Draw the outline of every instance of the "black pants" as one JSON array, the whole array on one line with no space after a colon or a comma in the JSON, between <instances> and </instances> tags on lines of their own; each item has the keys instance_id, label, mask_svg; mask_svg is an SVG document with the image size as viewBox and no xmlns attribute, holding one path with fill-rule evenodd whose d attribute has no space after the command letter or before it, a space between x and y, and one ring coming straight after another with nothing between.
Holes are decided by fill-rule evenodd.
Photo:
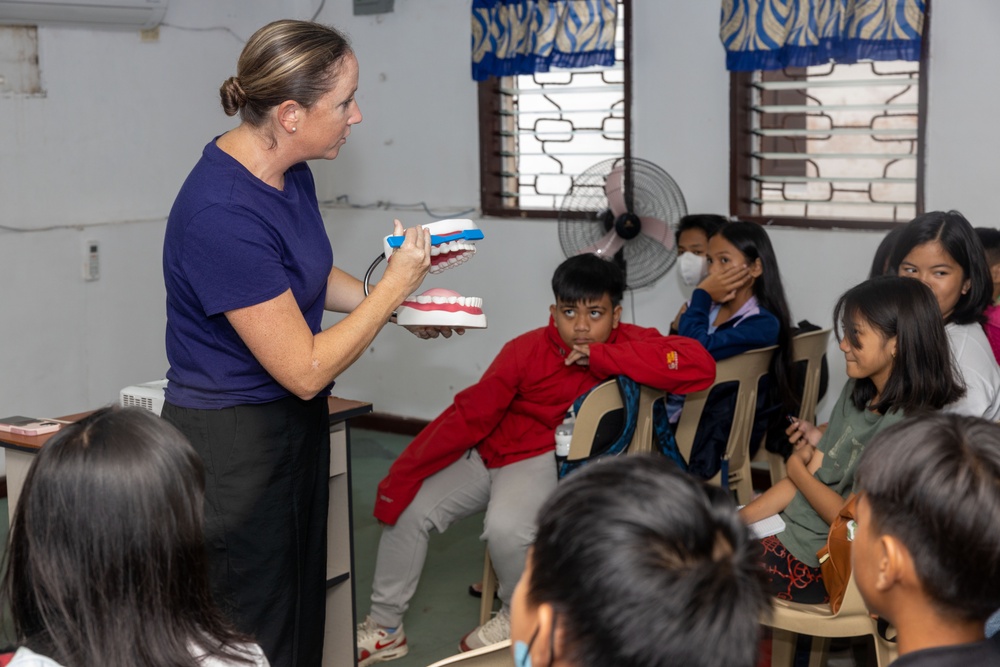
<instances>
[{"instance_id":1,"label":"black pants","mask_svg":"<svg viewBox=\"0 0 1000 667\"><path fill-rule=\"evenodd\" d=\"M325 397L304 401L291 397L270 403L215 410L188 409L166 404L161 415L189 438L206 466L205 518L210 574L215 600L240 631L250 634L262 647L272 667L320 667L325 623L327 527L330 446L328 409Z\"/></svg>"}]
</instances>

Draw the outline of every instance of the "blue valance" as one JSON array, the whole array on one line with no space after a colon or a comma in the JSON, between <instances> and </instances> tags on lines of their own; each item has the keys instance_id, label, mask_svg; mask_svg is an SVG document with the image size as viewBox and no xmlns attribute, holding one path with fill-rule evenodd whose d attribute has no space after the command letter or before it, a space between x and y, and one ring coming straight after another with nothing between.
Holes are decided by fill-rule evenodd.
<instances>
[{"instance_id":1,"label":"blue valance","mask_svg":"<svg viewBox=\"0 0 1000 667\"><path fill-rule=\"evenodd\" d=\"M830 61L847 64L865 60L888 61L896 60L915 61L920 60L921 42L926 6L925 0L722 0L720 36L727 53L726 59L727 69L734 71L768 70L826 64Z\"/></svg>"},{"instance_id":2,"label":"blue valance","mask_svg":"<svg viewBox=\"0 0 1000 667\"><path fill-rule=\"evenodd\" d=\"M577 68L596 65L611 66L615 60L615 37L617 10L617 0L472 0L472 78L480 82L491 76L505 76L549 71L550 67Z\"/></svg>"}]
</instances>

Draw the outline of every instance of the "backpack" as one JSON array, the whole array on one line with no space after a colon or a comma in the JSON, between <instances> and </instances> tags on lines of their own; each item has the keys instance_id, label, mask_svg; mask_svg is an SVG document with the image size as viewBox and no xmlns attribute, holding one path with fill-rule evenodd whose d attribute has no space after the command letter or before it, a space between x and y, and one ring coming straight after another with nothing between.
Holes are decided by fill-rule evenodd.
<instances>
[{"instance_id":1,"label":"backpack","mask_svg":"<svg viewBox=\"0 0 1000 667\"><path fill-rule=\"evenodd\" d=\"M557 473L560 479L590 462L608 456L616 456L627 452L637 426L640 391L640 384L625 375L619 375L614 378L622 399L622 408L611 410L601 417L594 435L590 455L583 459L561 462ZM686 470L686 465L680 453L672 430L668 421L664 396L653 402L653 428L654 450L673 460L682 470ZM567 412L567 419L574 420L585 399L593 388L576 399Z\"/></svg>"}]
</instances>

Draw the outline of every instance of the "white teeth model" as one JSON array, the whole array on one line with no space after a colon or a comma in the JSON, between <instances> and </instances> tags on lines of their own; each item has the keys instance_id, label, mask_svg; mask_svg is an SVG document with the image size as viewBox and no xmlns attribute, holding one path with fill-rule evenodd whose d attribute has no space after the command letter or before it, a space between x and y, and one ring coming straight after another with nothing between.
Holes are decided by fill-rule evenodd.
<instances>
[{"instance_id":1,"label":"white teeth model","mask_svg":"<svg viewBox=\"0 0 1000 667\"><path fill-rule=\"evenodd\" d=\"M432 246L430 253L432 258L432 264L429 270L430 273L435 274L442 272L443 270L453 268L469 260L476 253L476 248L474 244L462 241L453 241L448 243L444 243L436 246Z\"/></svg>"},{"instance_id":2,"label":"white teeth model","mask_svg":"<svg viewBox=\"0 0 1000 667\"><path fill-rule=\"evenodd\" d=\"M397 324L404 326L437 326L459 328L487 328L486 316L482 311L482 299L477 297L465 297L452 290L437 288L432 288L420 294L408 297L397 310Z\"/></svg>"}]
</instances>

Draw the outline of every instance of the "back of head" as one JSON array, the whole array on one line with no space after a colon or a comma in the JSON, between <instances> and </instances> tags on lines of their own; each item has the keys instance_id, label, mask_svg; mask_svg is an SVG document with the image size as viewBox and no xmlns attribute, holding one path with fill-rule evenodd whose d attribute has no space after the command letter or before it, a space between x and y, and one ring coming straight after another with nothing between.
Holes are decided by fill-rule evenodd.
<instances>
[{"instance_id":1,"label":"back of head","mask_svg":"<svg viewBox=\"0 0 1000 667\"><path fill-rule=\"evenodd\" d=\"M891 254L889 273L897 274L900 266L908 254L916 247L937 240L963 270L965 278L970 281L969 290L960 297L947 321L959 324L982 322L983 312L992 299L992 281L981 242L969 221L959 211L936 211L923 214L908 222L899 235Z\"/></svg>"},{"instance_id":2,"label":"back of head","mask_svg":"<svg viewBox=\"0 0 1000 667\"><path fill-rule=\"evenodd\" d=\"M728 223L728 219L724 216L716 214L690 214L682 217L678 223L677 229L675 235L675 239L679 244L681 233L690 229L701 229L705 234L706 238L709 238L717 232L720 227Z\"/></svg>"},{"instance_id":3,"label":"back of head","mask_svg":"<svg viewBox=\"0 0 1000 667\"><path fill-rule=\"evenodd\" d=\"M929 288L918 280L887 275L868 280L850 289L841 296L834 309L834 327L838 339L846 337L853 347L861 347L853 326L860 321L872 327L885 339L897 337L896 352L891 373L879 397L879 403L873 407L882 413L897 410L910 414L925 410L935 410L961 397L964 391L955 368L937 301ZM875 385L867 378L856 381L852 399L857 409L864 409L876 393Z\"/></svg>"},{"instance_id":4,"label":"back of head","mask_svg":"<svg viewBox=\"0 0 1000 667\"><path fill-rule=\"evenodd\" d=\"M333 87L340 63L347 56L353 53L345 36L333 28L312 22L293 20L279 20L264 26L252 35L245 46L238 61L236 77L231 77L219 88L222 104L227 116L239 113L242 120L252 127L262 127L271 108L292 99L307 109Z\"/></svg>"},{"instance_id":5,"label":"back of head","mask_svg":"<svg viewBox=\"0 0 1000 667\"><path fill-rule=\"evenodd\" d=\"M208 587L203 530L203 467L196 453L177 430L151 413L137 408L106 408L75 424L66 427L41 448L29 470L12 525L3 589L10 604L19 641L63 664L166 665L183 657L190 659L189 644L204 644L208 654L220 654L219 645L236 637L212 605Z\"/></svg>"},{"instance_id":6,"label":"back of head","mask_svg":"<svg viewBox=\"0 0 1000 667\"><path fill-rule=\"evenodd\" d=\"M662 457L632 456L608 459L585 468L564 480L541 510L527 595L530 604L551 604L563 635L561 660L582 667L654 667L662 665L750 667L756 665L760 616L769 606L756 542L752 540L726 493L680 472L673 463Z\"/></svg>"},{"instance_id":7,"label":"back of head","mask_svg":"<svg viewBox=\"0 0 1000 667\"><path fill-rule=\"evenodd\" d=\"M1000 229L984 227L976 227L975 231L985 251L988 266L992 267L1000 263Z\"/></svg>"},{"instance_id":8,"label":"back of head","mask_svg":"<svg viewBox=\"0 0 1000 667\"><path fill-rule=\"evenodd\" d=\"M902 542L912 557L915 570L925 593L943 616L982 622L1000 606L1000 428L997 424L975 417L938 413L917 419L909 419L892 426L873 439L864 452L857 473L857 483L869 503L875 533L892 535Z\"/></svg>"},{"instance_id":9,"label":"back of head","mask_svg":"<svg viewBox=\"0 0 1000 667\"><path fill-rule=\"evenodd\" d=\"M608 293L613 306L618 306L622 299L625 287L624 275L621 270L614 262L605 260L591 253L585 253L568 258L556 268L551 283L554 296L557 301L573 304L589 299L599 299Z\"/></svg>"},{"instance_id":10,"label":"back of head","mask_svg":"<svg viewBox=\"0 0 1000 667\"><path fill-rule=\"evenodd\" d=\"M890 270L890 262L892 253L899 237L905 228L904 226L900 225L891 230L885 235L877 248L873 258L869 276L871 278L896 272Z\"/></svg>"}]
</instances>

